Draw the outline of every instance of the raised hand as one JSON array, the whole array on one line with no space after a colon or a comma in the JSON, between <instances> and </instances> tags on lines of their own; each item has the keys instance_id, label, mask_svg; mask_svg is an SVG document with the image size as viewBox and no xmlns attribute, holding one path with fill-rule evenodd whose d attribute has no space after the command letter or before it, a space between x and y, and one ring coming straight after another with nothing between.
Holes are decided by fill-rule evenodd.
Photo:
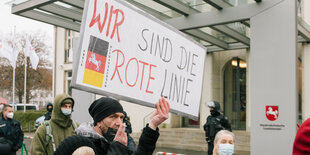
<instances>
[{"instance_id":1,"label":"raised hand","mask_svg":"<svg viewBox=\"0 0 310 155\"><path fill-rule=\"evenodd\" d=\"M163 122L168 119L169 116L170 106L167 100L164 99L166 98L161 97L157 103L156 101L156 111L151 115L150 120L149 127L153 129L153 130L157 130L155 129Z\"/></svg>"},{"instance_id":2,"label":"raised hand","mask_svg":"<svg viewBox=\"0 0 310 155\"><path fill-rule=\"evenodd\" d=\"M118 141L120 143L126 146L127 146L127 134L125 132L125 125L122 123L118 129L118 130L115 136L114 141Z\"/></svg>"}]
</instances>

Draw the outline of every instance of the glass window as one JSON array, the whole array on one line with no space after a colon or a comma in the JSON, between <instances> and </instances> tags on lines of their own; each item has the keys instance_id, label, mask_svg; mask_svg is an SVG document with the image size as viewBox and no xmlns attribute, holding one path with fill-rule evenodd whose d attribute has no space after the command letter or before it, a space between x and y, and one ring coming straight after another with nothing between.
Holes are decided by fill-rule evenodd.
<instances>
[{"instance_id":1,"label":"glass window","mask_svg":"<svg viewBox=\"0 0 310 155\"><path fill-rule=\"evenodd\" d=\"M301 0L297 0L297 12L298 16L301 16Z\"/></svg>"},{"instance_id":2,"label":"glass window","mask_svg":"<svg viewBox=\"0 0 310 155\"><path fill-rule=\"evenodd\" d=\"M65 72L66 76L66 86L65 93L71 96L72 96L71 79L72 81L72 71L67 71Z\"/></svg>"},{"instance_id":3,"label":"glass window","mask_svg":"<svg viewBox=\"0 0 310 155\"><path fill-rule=\"evenodd\" d=\"M234 58L226 64L224 72L224 113L228 118L231 124L232 128L232 129L239 130L245 130L246 128L246 72L247 64L245 61L238 58Z\"/></svg>"},{"instance_id":4,"label":"glass window","mask_svg":"<svg viewBox=\"0 0 310 155\"><path fill-rule=\"evenodd\" d=\"M72 43L73 39L73 35L71 30L66 30L66 40L65 55L65 63L71 63L73 58L73 47Z\"/></svg>"}]
</instances>

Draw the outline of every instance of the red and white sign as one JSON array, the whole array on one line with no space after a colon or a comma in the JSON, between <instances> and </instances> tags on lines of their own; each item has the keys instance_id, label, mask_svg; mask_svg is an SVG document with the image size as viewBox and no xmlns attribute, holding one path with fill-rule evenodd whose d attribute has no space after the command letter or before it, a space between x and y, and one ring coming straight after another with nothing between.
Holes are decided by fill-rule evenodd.
<instances>
[{"instance_id":1,"label":"red and white sign","mask_svg":"<svg viewBox=\"0 0 310 155\"><path fill-rule=\"evenodd\" d=\"M277 120L279 115L279 107L277 106L266 106L266 116L268 120L273 121Z\"/></svg>"},{"instance_id":2,"label":"red and white sign","mask_svg":"<svg viewBox=\"0 0 310 155\"><path fill-rule=\"evenodd\" d=\"M86 91L107 96L111 96L120 99L147 106L154 107L159 97L163 96L169 101L172 112L195 119L198 119L203 79L206 52L206 48L174 28L151 16L140 10L123 0L94 0L85 2L84 12L77 51L79 55L75 60L78 65L74 67L72 82L73 87Z\"/></svg>"}]
</instances>

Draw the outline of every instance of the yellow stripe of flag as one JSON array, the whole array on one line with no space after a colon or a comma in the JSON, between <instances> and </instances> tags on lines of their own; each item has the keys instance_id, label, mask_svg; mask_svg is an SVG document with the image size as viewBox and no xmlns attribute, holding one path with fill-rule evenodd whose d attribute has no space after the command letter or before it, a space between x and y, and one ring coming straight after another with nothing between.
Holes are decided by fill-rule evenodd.
<instances>
[{"instance_id":1,"label":"yellow stripe of flag","mask_svg":"<svg viewBox=\"0 0 310 155\"><path fill-rule=\"evenodd\" d=\"M83 80L83 83L91 85L102 88L103 81L104 75L104 74L85 68Z\"/></svg>"}]
</instances>

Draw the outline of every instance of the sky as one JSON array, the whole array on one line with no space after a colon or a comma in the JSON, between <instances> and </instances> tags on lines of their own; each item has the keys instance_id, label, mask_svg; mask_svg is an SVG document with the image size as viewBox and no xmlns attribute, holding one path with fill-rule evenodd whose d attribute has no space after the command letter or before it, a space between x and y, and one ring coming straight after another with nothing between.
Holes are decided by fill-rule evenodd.
<instances>
[{"instance_id":1,"label":"sky","mask_svg":"<svg viewBox=\"0 0 310 155\"><path fill-rule=\"evenodd\" d=\"M47 36L50 41L46 42L48 43L50 47L52 47L54 34L54 30L53 25L47 24L27 18L24 17L11 14L11 6L5 4L11 0L0 0L0 19L2 20L0 23L0 40L6 34L8 34L14 31L14 26L16 26L16 33L26 32L29 33L36 32L38 31L45 32Z\"/></svg>"}]
</instances>

